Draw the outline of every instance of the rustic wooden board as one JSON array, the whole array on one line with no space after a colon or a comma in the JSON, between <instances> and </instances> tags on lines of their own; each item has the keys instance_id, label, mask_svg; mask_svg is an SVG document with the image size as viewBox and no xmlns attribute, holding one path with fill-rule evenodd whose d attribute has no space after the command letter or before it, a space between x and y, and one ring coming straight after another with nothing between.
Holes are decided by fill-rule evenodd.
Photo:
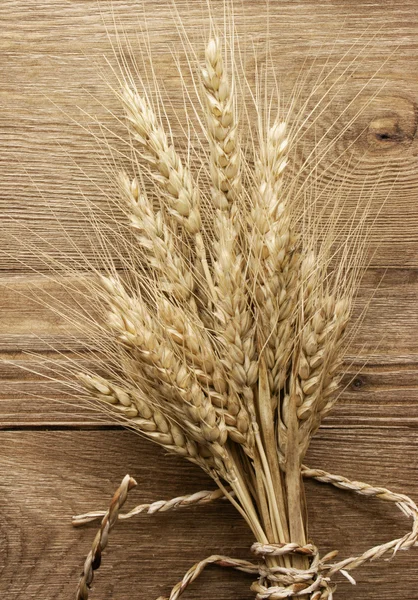
<instances>
[{"instance_id":1,"label":"rustic wooden board","mask_svg":"<svg viewBox=\"0 0 418 600\"><path fill-rule=\"evenodd\" d=\"M139 487L131 492L127 506L173 497L203 489L213 489L213 483L198 469L175 457L166 456L160 449L129 432L111 431L102 432L17 431L2 432L1 471L1 509L0 592L10 598L71 598L80 570L97 528L93 524L74 530L69 522L73 514L106 507L115 487L127 472L136 477ZM138 516L129 523L120 523L113 532L100 569L97 573L94 597L110 600L117 598L155 598L168 591L195 561L214 553L222 553L242 558L249 557L248 548L252 542L249 530L233 507L219 503L163 514ZM393 489L417 496L418 492L415 464L418 432L381 429L369 432L354 427L343 431L337 428L322 432L314 441L308 457L309 464L378 484L384 482ZM362 499L320 484L307 482L311 537L326 551L339 548L343 557L398 536L408 528L408 521L392 506L381 502ZM415 598L418 581L416 562L412 553L399 553L390 563L381 561L363 568L354 573L358 583L356 589L339 577L338 597L344 600L354 597L365 597L369 600L391 600L395 583L401 587L404 597ZM190 598L251 599L251 577L212 567L195 582L188 593Z\"/></svg>"},{"instance_id":2,"label":"rustic wooden board","mask_svg":"<svg viewBox=\"0 0 418 600\"><path fill-rule=\"evenodd\" d=\"M116 83L104 56L114 65L112 43L118 57L132 58L149 38L156 69L172 102L171 114L180 114L183 101L171 52L181 52L175 18L177 8L192 39L201 43L207 29L207 3L203 0L175 0L176 11L171 1L139 0L3 0L0 5L0 221L0 376L3 382L0 391L0 591L6 598L71 598L96 527L73 530L70 515L106 505L126 471L140 481L128 505L213 487L203 473L132 434L116 428L109 419L63 402L63 392L32 371L44 373L51 361L88 360L72 326L36 300L54 297L67 303L64 290L48 279L51 266L60 269L59 261L82 267L97 260L82 195L102 206L108 189L97 145L89 129L100 135L97 120L117 134L124 131L109 110L121 116L120 108L102 75ZM360 301L377 288L361 329L348 350L347 390L315 439L308 457L310 465L389 487L417 498L418 418L418 104L418 0L360 2L336 0L329 2L274 0L270 2L270 49L266 45L266 8L264 0L235 3L235 24L243 39L248 78L272 56L284 96L289 96L300 73L305 80L304 93L308 93L325 63L330 72L328 86L334 85L342 68L335 65L347 52L345 84L318 120L314 139L342 133L327 159L319 167L324 183L345 193L349 212L366 180L364 202L379 183L373 207L381 210L370 243L377 251L363 282ZM231 506L220 504L163 515L145 516L115 529L91 598L152 598L166 592L195 561L216 551L247 558L252 536ZM408 522L393 507L307 482L311 535L324 552L338 547L344 557L406 532ZM369 599L417 598L417 550L399 555L390 563L381 561L356 571L357 589L341 579L336 597L343 600L357 596ZM252 598L248 576L210 568L194 585L188 598ZM223 0L209 0L213 16L221 15ZM350 170L342 169L340 153L350 157ZM361 109L361 116L350 126L350 119ZM120 149L117 139L109 133L110 142Z\"/></svg>"},{"instance_id":3,"label":"rustic wooden board","mask_svg":"<svg viewBox=\"0 0 418 600\"><path fill-rule=\"evenodd\" d=\"M121 109L103 77L116 84L104 57L114 64L112 42L117 55L128 59L131 51L142 73L140 54L146 30L151 46L156 70L172 104L174 132L178 131L176 117L181 120L183 100L171 52L181 52L172 2L138 2L134 0L113 2L49 0L43 3L9 0L0 7L4 32L0 43L6 71L0 82L3 142L0 151L2 184L0 202L9 233L18 236L10 257L10 238L4 237L0 268L5 271L27 270L28 265L43 270L48 267L28 245L45 246L55 258L79 259L78 253L70 244L67 236L71 234L87 259L94 260L94 252L81 224L86 221L79 189L90 199L101 200L106 178L98 165L97 145L87 127L99 134L95 119L118 134L124 134L110 111L121 117ZM337 118L337 124L328 135L340 136L327 159L321 162L319 169L326 169L325 181L333 181L333 190L341 184L348 196L349 208L357 201L360 187L365 186L364 199L379 180L378 204L386 197L372 240L381 247L373 262L379 266L418 267L418 252L416 195L418 154L416 97L418 93L415 2L318 3L285 1L270 2L271 24L270 48L266 47L266 17L264 2L237 3L235 19L238 33L247 32L244 55L249 81L253 80L255 65L260 69L270 53L285 97L289 96L299 76L305 80L304 93L312 89L322 68L331 75L324 87L332 89L329 106L319 116L311 138L319 139ZM202 44L208 20L204 2L177 2L178 10L192 39ZM339 155L345 150L352 166L342 179ZM210 2L214 16L220 13L223 1ZM360 109L361 116L349 127L350 120ZM31 19L21 18L28 5ZM113 16L120 33L116 37ZM109 139L123 152L112 135ZM335 88L339 76L344 84ZM26 238L22 248L22 234L26 230ZM31 233L23 228L29 223Z\"/></svg>"},{"instance_id":4,"label":"rustic wooden board","mask_svg":"<svg viewBox=\"0 0 418 600\"><path fill-rule=\"evenodd\" d=\"M44 276L5 276L0 281L4 285L1 299L0 352L4 360L0 364L0 372L3 383L0 393L2 416L0 427L7 428L22 425L38 425L83 423L87 426L109 422L107 418L90 410L76 398L67 399L65 386L49 380L60 367L64 368L69 359L80 365L90 365L91 361L84 351L85 333L66 320L66 310L60 308L61 314L54 314L55 301L65 302L65 293L61 285L50 281ZM359 312L373 292L373 297L361 325L347 352L347 372L345 383L348 387L342 394L339 404L327 420L327 424L379 422L412 426L417 421L418 393L418 312L416 308L418 293L417 271L393 269L385 273L378 269L370 269L365 275L359 299ZM63 353L58 358L53 350Z\"/></svg>"}]
</instances>

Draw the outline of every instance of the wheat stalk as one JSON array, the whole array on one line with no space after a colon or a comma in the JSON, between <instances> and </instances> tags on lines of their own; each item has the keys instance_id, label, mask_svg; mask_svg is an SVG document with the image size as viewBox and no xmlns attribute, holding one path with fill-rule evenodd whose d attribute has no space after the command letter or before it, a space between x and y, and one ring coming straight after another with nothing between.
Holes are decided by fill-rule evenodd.
<instances>
[{"instance_id":1,"label":"wheat stalk","mask_svg":"<svg viewBox=\"0 0 418 600\"><path fill-rule=\"evenodd\" d=\"M143 512L151 513L194 504L203 504L221 497L231 502L250 526L255 542L253 549L261 564L215 555L193 566L172 591L169 599L176 600L207 565L213 563L245 571L258 577L252 588L258 600L296 597L317 600L333 599L332 575L355 567L391 548L410 548L418 538L415 504L390 492L302 466L310 440L334 404L341 379L347 329L364 258L365 246L363 239L365 217L361 217L353 237L341 235L338 194L328 222L322 223L326 210L309 197L309 180L300 196L286 180L289 163L296 152L299 133L279 104L273 119L272 101L260 106L254 98L258 131L254 136L247 109L239 110L233 42L214 36L208 41L192 87L199 95L196 108L203 131L201 147L187 149L186 160L166 132L160 115L146 86L137 89L130 75L118 93L125 113L132 162L117 175L121 211L132 235L122 228L113 233L123 273L110 263L93 285L100 314L98 352L113 352L104 375L86 370L77 374L83 393L128 426L168 450L200 466L217 483L218 490L142 505L122 516L118 513L130 485L125 479L108 512L98 511L75 518L75 525L105 516L86 564L77 597L86 599L98 556L106 544L108 532L115 522ZM343 488L393 501L415 519L410 535L350 559L333 564L334 554L321 558L316 547L308 541L302 474ZM305 178L306 166L302 166L298 176Z\"/></svg>"},{"instance_id":2,"label":"wheat stalk","mask_svg":"<svg viewBox=\"0 0 418 600\"><path fill-rule=\"evenodd\" d=\"M243 257L239 248L240 227L237 206L233 201L238 201L242 187L240 169L240 149L237 138L237 128L235 99L232 85L226 72L219 38L212 38L205 49L205 67L201 71L205 97L205 113L210 150L210 167L212 200L216 209L214 220L214 238L213 280L215 285L216 303L214 326L217 338L222 347L224 368L228 371L228 382L224 381L224 387L227 392L226 410L236 415L236 433L231 439L243 443L249 453L253 444L252 433L250 427L250 413L253 409L253 395L252 388L257 378L257 365L252 333L254 327L251 313L246 296Z\"/></svg>"}]
</instances>

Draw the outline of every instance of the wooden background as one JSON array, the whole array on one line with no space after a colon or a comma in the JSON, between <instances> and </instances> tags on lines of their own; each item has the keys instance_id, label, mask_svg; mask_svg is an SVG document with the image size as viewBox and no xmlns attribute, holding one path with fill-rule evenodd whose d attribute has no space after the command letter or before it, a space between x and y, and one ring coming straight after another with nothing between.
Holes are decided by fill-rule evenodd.
<instances>
[{"instance_id":1,"label":"wooden background","mask_svg":"<svg viewBox=\"0 0 418 600\"><path fill-rule=\"evenodd\" d=\"M143 30L147 27L154 58L168 88L178 85L177 75L169 68L171 47L179 49L172 6L159 2L75 0L2 0L0 7L0 197L1 217L0 274L0 343L2 384L0 391L0 593L9 599L73 598L78 577L97 526L72 529L71 515L105 506L125 473L129 473L140 482L127 505L160 499L213 487L203 473L142 439L75 406L63 405L52 387L30 372L35 360L24 352L39 352L42 362L76 352L64 320L35 301L39 289L58 295L64 293L43 277L49 269L30 247L48 248L53 256L74 258L74 251L57 223L63 223L88 254L80 216L80 191L98 198L101 178L90 133L72 121L83 120L83 110L107 124L113 120L99 101L115 109L114 97L98 74L97 64L112 56L110 40L115 41L113 19L134 43L144 43ZM340 141L359 159L353 182L361 185L361 172L391 191L379 218L373 241L382 241L363 283L362 294L379 286L351 355L361 354L351 371L367 360L367 365L354 379L312 443L306 463L418 497L418 156L418 0L271 1L270 37L284 92L289 91L301 69L311 66L313 74L327 55L331 66L360 37L373 43L361 53L360 67L345 90L348 95L371 77L389 56L376 79L387 84L381 94L369 102L359 121ZM154 598L168 591L194 562L215 552L248 558L251 535L232 507L221 504L138 518L114 530L91 597L105 599ZM342 558L402 534L410 524L395 508L309 482L307 486L311 536L323 552L340 548ZM369 599L418 598L418 549L397 556L392 562L380 561L354 572L357 588L342 579L336 597L345 600L354 597ZM185 595L191 598L250 599L250 577L210 567ZM264 44L267 8L262 0L243 1L235 6L237 29L247 32L247 44ZM202 0L175 3L190 30L199 31L205 19L206 3ZM317 122L324 129L348 99L342 97ZM210 2L214 15L222 9L222 3Z\"/></svg>"}]
</instances>

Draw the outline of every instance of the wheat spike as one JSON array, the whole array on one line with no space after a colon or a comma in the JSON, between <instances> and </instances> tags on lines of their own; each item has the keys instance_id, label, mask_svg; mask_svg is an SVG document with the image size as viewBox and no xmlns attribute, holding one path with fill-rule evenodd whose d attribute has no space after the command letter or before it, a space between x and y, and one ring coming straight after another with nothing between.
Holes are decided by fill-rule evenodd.
<instances>
[{"instance_id":1,"label":"wheat spike","mask_svg":"<svg viewBox=\"0 0 418 600\"><path fill-rule=\"evenodd\" d=\"M292 347L293 322L296 304L297 278L299 256L295 249L297 240L291 220L291 207L288 199L283 192L283 174L287 161L286 153L288 146L285 121L277 120L269 129L265 140L260 136L260 149L256 167L256 186L253 197L253 205L249 219L252 232L252 252L251 263L255 289L255 294L258 306L257 320L259 343L269 371L269 380L273 409L279 404L278 396L286 381L290 356Z\"/></svg>"},{"instance_id":2,"label":"wheat spike","mask_svg":"<svg viewBox=\"0 0 418 600\"><path fill-rule=\"evenodd\" d=\"M136 141L141 145L141 155L158 173L157 181L162 184L167 193L168 208L169 212L185 229L191 235L197 234L201 230L200 205L200 196L199 191L191 176L189 169L184 166L174 148L169 142L164 130L159 123L156 115L147 101L137 93L126 86L123 95L123 100L127 116L134 132Z\"/></svg>"},{"instance_id":3,"label":"wheat spike","mask_svg":"<svg viewBox=\"0 0 418 600\"><path fill-rule=\"evenodd\" d=\"M159 444L169 451L187 458L207 470L207 461L201 459L198 446L193 440L187 438L181 428L172 421L157 407L149 404L138 388L126 390L98 375L88 375L80 372L78 376L86 390L90 393L93 398L110 406L110 408L127 419L129 424L146 436Z\"/></svg>"},{"instance_id":4,"label":"wheat spike","mask_svg":"<svg viewBox=\"0 0 418 600\"><path fill-rule=\"evenodd\" d=\"M212 182L212 197L214 205L221 210L227 210L240 193L241 189L240 158L240 150L237 138L237 124L234 90L226 71L219 38L212 38L206 46L205 55L205 67L201 72L202 79L206 95L206 110L207 132L209 139L211 152L210 161L210 170Z\"/></svg>"},{"instance_id":5,"label":"wheat spike","mask_svg":"<svg viewBox=\"0 0 418 600\"><path fill-rule=\"evenodd\" d=\"M137 238L142 247L148 264L157 271L161 289L174 297L177 301L193 301L193 294L195 287L195 280L185 259L180 253L177 241L173 232L167 224L162 211L155 212L151 201L144 191L140 192L137 179L130 180L127 174L122 171L119 178L122 194L128 206L130 222L136 233Z\"/></svg>"},{"instance_id":6,"label":"wheat spike","mask_svg":"<svg viewBox=\"0 0 418 600\"><path fill-rule=\"evenodd\" d=\"M239 248L240 225L236 202L241 191L240 152L237 136L238 123L236 118L235 93L226 71L219 38L211 38L207 45L205 52L205 66L201 71L205 95L204 101L207 130L210 146L210 171L212 183L212 199L216 210L214 220L214 241L213 278L216 295L216 304L214 326L217 338L221 345L223 354L223 364L229 375L226 410L231 414L237 415L235 423L235 432L231 434L232 438L251 447L253 442L250 430L250 419L248 404L252 411L253 393L252 387L257 378L257 363L255 359L254 330L253 321L247 298L243 257Z\"/></svg>"}]
</instances>

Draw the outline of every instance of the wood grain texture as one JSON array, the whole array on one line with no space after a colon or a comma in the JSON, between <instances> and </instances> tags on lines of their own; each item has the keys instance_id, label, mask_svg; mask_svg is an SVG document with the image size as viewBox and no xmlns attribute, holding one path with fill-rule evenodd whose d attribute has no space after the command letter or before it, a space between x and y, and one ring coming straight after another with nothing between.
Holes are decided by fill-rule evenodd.
<instances>
[{"instance_id":1,"label":"wood grain texture","mask_svg":"<svg viewBox=\"0 0 418 600\"><path fill-rule=\"evenodd\" d=\"M116 84L107 60L140 58L140 49L149 40L156 69L171 100L170 114L182 117L182 100L172 54L181 51L172 2L133 0L2 0L0 7L0 219L0 489L0 593L9 599L73 598L77 579L96 528L72 529L70 515L105 506L124 475L128 472L139 481L139 489L133 492L127 506L213 487L204 474L185 462L165 455L160 449L76 403L64 403L63 389L41 378L50 366L71 359L87 362L82 337L64 317L48 308L51 298L68 303L64 288L49 278L51 266L60 271L60 260L75 267L97 261L82 195L102 206L109 188L97 144L90 132L101 135L96 120L102 123L117 151L122 149L118 142L120 108L102 75ZM266 61L273 60L284 97L288 97L301 75L304 81L301 96L309 92L325 64L330 74L326 85L332 87L344 71L344 83L327 109L318 118L315 130L297 160L304 161L315 136L325 147L331 135L340 135L326 160L319 165L324 185L346 193L348 214L360 195L365 203L374 189L373 206L380 212L370 241L376 252L361 287L358 312L373 293L368 312L349 349L345 392L313 442L307 463L418 497L418 135L418 0L358 2L354 1L274 0L270 1L270 48L267 44L265 1L235 2L235 24L243 38L245 62L250 83ZM252 539L244 523L230 505L221 504L138 518L114 529L92 599L152 598L168 591L195 561L215 552L246 558ZM310 534L323 552L337 548L346 557L405 532L409 523L393 507L307 482ZM397 556L391 563L380 561L356 571L357 589L341 579L336 598L391 599L395 596L417 599L417 550ZM185 597L250 600L250 577L210 567ZM193 41L202 44L207 28L207 3L203 0L176 0L175 4ZM212 15L220 15L223 1L210 0ZM348 169L341 164L342 153L350 159Z\"/></svg>"},{"instance_id":2,"label":"wood grain texture","mask_svg":"<svg viewBox=\"0 0 418 600\"><path fill-rule=\"evenodd\" d=\"M107 506L113 490L127 472L136 475L139 485L130 495L126 506L169 498L203 489L213 489L213 483L201 472L175 457L167 456L158 448L131 433L118 431L52 432L15 431L2 433L0 464L2 470L1 568L0 591L11 598L72 598L74 586L96 530L95 524L74 530L70 523L71 515ZM155 598L168 591L195 561L218 552L242 558L249 557L248 548L252 541L248 529L233 508L227 504L220 503L202 507L188 508L165 514L143 515L114 529L97 575L94 598ZM366 431L353 427L343 431L336 428L321 432L313 443L308 457L309 463L377 483L384 481L393 489L417 495L418 487L415 472L417 431ZM381 502L362 500L343 492L309 481L307 487L311 535L324 551L340 548L342 556L348 556L372 545L386 541L407 530L408 522L394 507ZM356 589L339 577L338 597L347 600L354 596L377 600L392 600L394 582L400 586L405 597L415 598L418 575L410 554L401 552L392 562L378 562L356 571ZM210 567L196 582L188 593L189 597L251 600L251 577Z\"/></svg>"}]
</instances>

